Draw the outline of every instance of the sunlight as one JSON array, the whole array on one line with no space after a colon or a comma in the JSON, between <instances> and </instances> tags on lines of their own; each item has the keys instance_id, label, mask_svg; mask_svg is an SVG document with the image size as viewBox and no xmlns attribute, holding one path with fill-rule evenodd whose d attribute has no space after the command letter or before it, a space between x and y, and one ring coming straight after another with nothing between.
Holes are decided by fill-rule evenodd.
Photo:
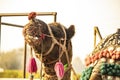
<instances>
[{"instance_id":1,"label":"sunlight","mask_svg":"<svg viewBox=\"0 0 120 80\"><path fill-rule=\"evenodd\" d=\"M94 26L98 26L103 37L104 37L116 31L117 28L120 28L120 15L119 17L120 11L120 4L119 6L120 0L70 0L62 0L58 1L50 0L51 1L45 0L30 0L32 1L27 0L23 1L17 0L13 0L7 1L9 0L3 0L5 1L0 1L1 6L0 8L0 12L2 13L6 13L11 12L16 13L23 12L21 13L34 11L39 12L57 12L57 21L63 24L68 28L71 24L74 24L76 29L76 33L74 37L72 39L73 43L73 55L74 57L78 56L84 61L85 56L90 53L93 49L93 28ZM22 30L20 29L12 29L14 28L5 29L5 25L3 28L2 26L2 50L9 50L13 48L23 47L23 43L24 41L22 35ZM20 24L25 24L27 23L27 19L25 19L25 21L22 19L20 19ZM14 20L13 22L16 23L18 22ZM7 18L6 22L8 20ZM15 6L16 5L18 6Z\"/></svg>"},{"instance_id":2,"label":"sunlight","mask_svg":"<svg viewBox=\"0 0 120 80\"><path fill-rule=\"evenodd\" d=\"M18 48L24 47L24 40L22 34L21 36L22 32L21 34L22 30L21 28L10 27L8 26L2 26L2 30L1 39L1 46L2 50L0 51L8 51L15 48L15 49Z\"/></svg>"}]
</instances>

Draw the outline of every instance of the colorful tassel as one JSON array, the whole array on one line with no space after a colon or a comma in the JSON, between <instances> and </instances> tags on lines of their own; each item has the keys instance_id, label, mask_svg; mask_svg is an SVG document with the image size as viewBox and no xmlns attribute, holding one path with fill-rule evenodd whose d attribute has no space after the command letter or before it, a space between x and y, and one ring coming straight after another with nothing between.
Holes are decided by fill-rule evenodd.
<instances>
[{"instance_id":1,"label":"colorful tassel","mask_svg":"<svg viewBox=\"0 0 120 80\"><path fill-rule=\"evenodd\" d=\"M37 70L37 65L35 59L36 58L31 57L28 63L27 67L27 71L30 73L31 73L35 72L36 74Z\"/></svg>"},{"instance_id":2,"label":"colorful tassel","mask_svg":"<svg viewBox=\"0 0 120 80\"><path fill-rule=\"evenodd\" d=\"M61 80L64 76L64 66L60 60L58 63L57 61L54 68L56 73L56 74L58 78L58 80Z\"/></svg>"}]
</instances>

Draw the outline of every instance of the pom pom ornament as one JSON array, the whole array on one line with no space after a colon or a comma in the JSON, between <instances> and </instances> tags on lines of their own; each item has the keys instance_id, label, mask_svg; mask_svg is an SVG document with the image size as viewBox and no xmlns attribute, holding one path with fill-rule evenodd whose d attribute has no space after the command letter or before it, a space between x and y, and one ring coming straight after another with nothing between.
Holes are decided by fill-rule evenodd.
<instances>
[{"instance_id":1,"label":"pom pom ornament","mask_svg":"<svg viewBox=\"0 0 120 80\"><path fill-rule=\"evenodd\" d=\"M64 66L61 61L57 62L56 63L54 69L58 78L58 80L61 80L64 76Z\"/></svg>"},{"instance_id":2,"label":"pom pom ornament","mask_svg":"<svg viewBox=\"0 0 120 80\"><path fill-rule=\"evenodd\" d=\"M30 80L33 80L34 76L34 75L32 74L37 72L37 66L35 58L33 56L32 51L32 47L31 50L30 56L31 56L28 62L27 66L27 70L30 74Z\"/></svg>"},{"instance_id":3,"label":"pom pom ornament","mask_svg":"<svg viewBox=\"0 0 120 80\"><path fill-rule=\"evenodd\" d=\"M27 67L27 71L32 74L32 73L36 73L37 71L37 65L35 59L36 58L31 57L29 60Z\"/></svg>"},{"instance_id":4,"label":"pom pom ornament","mask_svg":"<svg viewBox=\"0 0 120 80\"><path fill-rule=\"evenodd\" d=\"M30 20L35 18L36 16L36 12L31 12L30 14L29 12L28 19Z\"/></svg>"}]
</instances>

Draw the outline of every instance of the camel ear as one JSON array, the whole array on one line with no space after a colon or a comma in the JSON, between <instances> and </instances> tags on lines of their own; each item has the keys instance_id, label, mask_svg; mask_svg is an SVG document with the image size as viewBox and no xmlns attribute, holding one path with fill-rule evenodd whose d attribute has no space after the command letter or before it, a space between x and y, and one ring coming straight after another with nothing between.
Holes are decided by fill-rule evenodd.
<instances>
[{"instance_id":1,"label":"camel ear","mask_svg":"<svg viewBox=\"0 0 120 80\"><path fill-rule=\"evenodd\" d=\"M67 30L67 40L69 40L74 36L75 32L75 26L74 25L70 25L70 26Z\"/></svg>"}]
</instances>

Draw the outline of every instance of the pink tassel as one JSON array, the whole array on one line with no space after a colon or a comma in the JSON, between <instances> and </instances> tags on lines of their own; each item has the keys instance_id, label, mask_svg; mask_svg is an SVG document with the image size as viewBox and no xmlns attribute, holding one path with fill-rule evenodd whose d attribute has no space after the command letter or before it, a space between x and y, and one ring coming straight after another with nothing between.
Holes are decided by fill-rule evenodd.
<instances>
[{"instance_id":1,"label":"pink tassel","mask_svg":"<svg viewBox=\"0 0 120 80\"><path fill-rule=\"evenodd\" d=\"M58 78L58 79L62 79L64 75L64 64L63 66L62 62L58 61L60 62L56 62L54 69Z\"/></svg>"},{"instance_id":2,"label":"pink tassel","mask_svg":"<svg viewBox=\"0 0 120 80\"><path fill-rule=\"evenodd\" d=\"M31 73L35 72L36 74L37 70L37 65L35 59L36 58L31 57L28 63L27 67L27 71L30 73Z\"/></svg>"}]
</instances>

